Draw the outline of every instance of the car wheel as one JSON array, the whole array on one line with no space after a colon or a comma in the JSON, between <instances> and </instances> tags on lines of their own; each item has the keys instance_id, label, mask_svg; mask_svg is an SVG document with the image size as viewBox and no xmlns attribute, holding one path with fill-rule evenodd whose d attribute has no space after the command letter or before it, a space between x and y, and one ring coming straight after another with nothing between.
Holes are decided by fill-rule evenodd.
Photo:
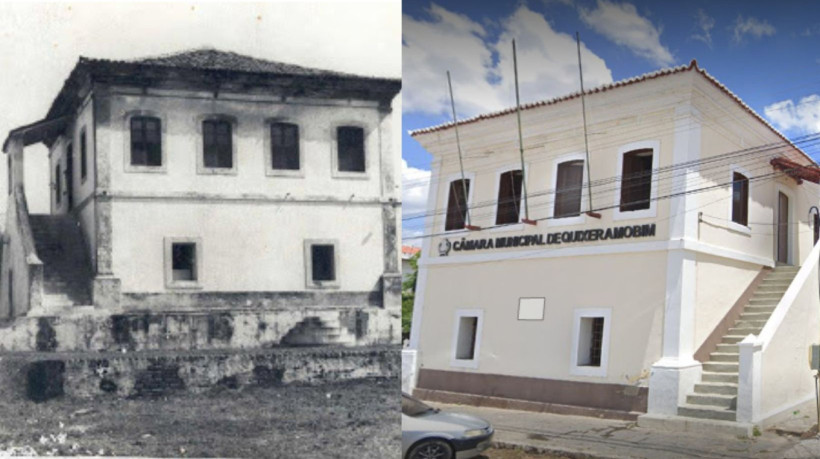
<instances>
[{"instance_id":1,"label":"car wheel","mask_svg":"<svg viewBox=\"0 0 820 459\"><path fill-rule=\"evenodd\" d=\"M407 459L452 459L454 456L452 446L446 441L438 439L424 441L414 446L407 455Z\"/></svg>"}]
</instances>

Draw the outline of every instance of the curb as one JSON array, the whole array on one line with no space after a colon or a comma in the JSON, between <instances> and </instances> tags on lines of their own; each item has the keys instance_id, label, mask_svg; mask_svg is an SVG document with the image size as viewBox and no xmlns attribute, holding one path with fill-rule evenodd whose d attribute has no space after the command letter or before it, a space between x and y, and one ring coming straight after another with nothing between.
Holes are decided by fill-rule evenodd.
<instances>
[{"instance_id":1,"label":"curb","mask_svg":"<svg viewBox=\"0 0 820 459\"><path fill-rule=\"evenodd\" d=\"M623 459L623 457L617 456L607 456L590 453L555 448L536 446L522 443L499 440L492 440L491 446L498 449L505 449L520 450L526 453L545 454L572 459Z\"/></svg>"}]
</instances>

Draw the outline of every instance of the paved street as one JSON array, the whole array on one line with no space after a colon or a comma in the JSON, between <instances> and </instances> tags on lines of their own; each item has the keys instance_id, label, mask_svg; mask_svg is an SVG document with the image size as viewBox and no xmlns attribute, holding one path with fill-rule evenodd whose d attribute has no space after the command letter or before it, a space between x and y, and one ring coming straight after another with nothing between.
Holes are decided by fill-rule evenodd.
<instances>
[{"instance_id":1,"label":"paved street","mask_svg":"<svg viewBox=\"0 0 820 459\"><path fill-rule=\"evenodd\" d=\"M692 457L709 458L803 458L820 457L820 439L814 438L801 441L798 435L779 434L772 430L765 431L759 436L751 439L722 435L706 436L694 433L656 431L638 427L632 422L572 416L457 405L433 404L441 409L462 412L485 418L493 424L496 429L494 440L498 446L522 447L527 454L509 455L503 451L489 450L484 456L488 458L540 458L544 457L603 458L688 458ZM811 419L804 416L803 421L807 426Z\"/></svg>"}]
</instances>

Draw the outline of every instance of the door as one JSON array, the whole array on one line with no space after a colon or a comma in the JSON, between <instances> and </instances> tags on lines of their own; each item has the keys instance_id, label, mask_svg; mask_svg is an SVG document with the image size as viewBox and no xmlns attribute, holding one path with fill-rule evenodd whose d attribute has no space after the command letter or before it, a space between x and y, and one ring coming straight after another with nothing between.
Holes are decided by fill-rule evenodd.
<instances>
[{"instance_id":1,"label":"door","mask_svg":"<svg viewBox=\"0 0 820 459\"><path fill-rule=\"evenodd\" d=\"M777 242L777 263L788 264L789 247L789 201L787 196L783 192L778 192L777 230L776 232Z\"/></svg>"},{"instance_id":2,"label":"door","mask_svg":"<svg viewBox=\"0 0 820 459\"><path fill-rule=\"evenodd\" d=\"M66 161L65 176L65 182L67 197L67 209L70 211L73 207L73 169L74 165L73 156L73 145L69 145L67 149Z\"/></svg>"}]
</instances>

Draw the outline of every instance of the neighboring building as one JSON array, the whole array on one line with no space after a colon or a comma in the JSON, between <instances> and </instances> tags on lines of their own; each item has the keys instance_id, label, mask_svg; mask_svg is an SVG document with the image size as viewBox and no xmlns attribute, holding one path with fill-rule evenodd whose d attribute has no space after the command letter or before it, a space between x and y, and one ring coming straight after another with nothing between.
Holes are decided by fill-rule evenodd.
<instances>
[{"instance_id":1,"label":"neighboring building","mask_svg":"<svg viewBox=\"0 0 820 459\"><path fill-rule=\"evenodd\" d=\"M402 246L401 250L402 266L402 278L403 282L407 280L412 273L413 269L410 264L410 260L420 251L420 248L411 246Z\"/></svg>"},{"instance_id":2,"label":"neighboring building","mask_svg":"<svg viewBox=\"0 0 820 459\"><path fill-rule=\"evenodd\" d=\"M131 332L143 334L126 339L116 330L99 337L89 328L57 329L58 349L115 348L122 343L146 347L216 347L222 321L231 327L223 346L246 347L281 344L354 344L399 343L400 278L397 236L398 186L394 171L398 153L391 144L391 102L400 90L400 80L367 77L300 67L209 49L131 61L80 58L43 120L11 131L3 147L9 159L9 200L6 244L3 252L0 317L66 317L52 326L61 327L78 317L110 317L132 322ZM28 215L23 180L24 146L41 142L49 148L51 179L51 214ZM31 342L7 332L0 340L0 349L25 349Z\"/></svg>"},{"instance_id":3,"label":"neighboring building","mask_svg":"<svg viewBox=\"0 0 820 459\"><path fill-rule=\"evenodd\" d=\"M424 397L468 401L487 396L529 401L516 406L629 418L647 412L640 420L648 424L659 419L708 418L732 422L728 426L749 433L752 423L765 424L813 397L812 374L805 357L809 344L820 340L817 261L809 220L811 208L818 205L820 173L817 164L693 61L690 65L656 72L587 91L586 102L589 160L586 164L580 93L522 107L525 170L521 170L515 108L459 121L464 176L460 171L453 123L410 132L433 157L425 239L421 254L410 347L418 353L417 393ZM527 214L537 225L522 222Z\"/></svg>"}]
</instances>

